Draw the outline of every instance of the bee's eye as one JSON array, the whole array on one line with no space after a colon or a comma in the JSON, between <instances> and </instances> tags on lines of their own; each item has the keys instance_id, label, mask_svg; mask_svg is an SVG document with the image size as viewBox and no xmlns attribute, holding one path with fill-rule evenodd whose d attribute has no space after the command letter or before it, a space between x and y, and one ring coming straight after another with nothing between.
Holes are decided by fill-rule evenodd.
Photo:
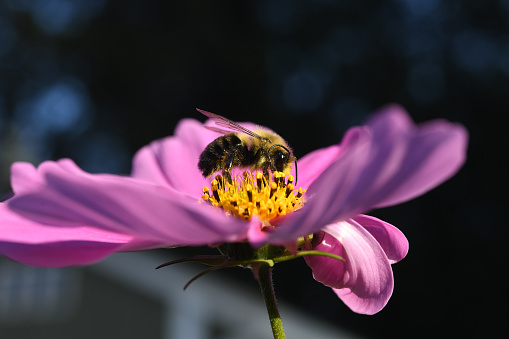
<instances>
[{"instance_id":1,"label":"bee's eye","mask_svg":"<svg viewBox=\"0 0 509 339\"><path fill-rule=\"evenodd\" d=\"M276 151L273 156L274 165L278 171L282 171L287 163L289 154L285 152L281 151Z\"/></svg>"}]
</instances>

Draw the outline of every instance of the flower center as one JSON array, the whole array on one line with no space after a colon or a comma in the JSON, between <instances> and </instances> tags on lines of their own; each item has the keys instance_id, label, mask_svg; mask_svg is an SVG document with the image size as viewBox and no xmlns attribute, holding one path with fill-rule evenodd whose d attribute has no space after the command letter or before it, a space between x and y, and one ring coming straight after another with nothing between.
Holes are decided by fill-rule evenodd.
<instances>
[{"instance_id":1,"label":"flower center","mask_svg":"<svg viewBox=\"0 0 509 339\"><path fill-rule=\"evenodd\" d=\"M269 222L272 218L286 214L301 208L305 202L303 195L306 190L300 188L296 190L294 184L294 177L289 174L287 179L284 173L280 172L274 172L272 177L268 176L264 176L262 172L256 172L246 171L242 174L232 175L232 181L228 182L224 177L217 175L211 183L211 187L204 187L201 200L208 202L215 206L221 207L228 213L249 220L255 214L265 224Z\"/></svg>"}]
</instances>

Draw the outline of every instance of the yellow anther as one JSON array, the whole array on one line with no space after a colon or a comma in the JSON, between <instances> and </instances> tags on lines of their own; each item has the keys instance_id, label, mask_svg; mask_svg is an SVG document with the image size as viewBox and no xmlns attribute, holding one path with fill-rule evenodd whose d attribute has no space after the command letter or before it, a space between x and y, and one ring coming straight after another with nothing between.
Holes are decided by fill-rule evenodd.
<instances>
[{"instance_id":1,"label":"yellow anther","mask_svg":"<svg viewBox=\"0 0 509 339\"><path fill-rule=\"evenodd\" d=\"M245 188L248 198L249 202L252 202L253 197L252 188L251 184L247 184L246 186L245 184Z\"/></svg>"},{"instance_id":2,"label":"yellow anther","mask_svg":"<svg viewBox=\"0 0 509 339\"><path fill-rule=\"evenodd\" d=\"M301 188L300 187L296 196L298 198L302 197L302 195L307 191L305 190L304 190Z\"/></svg>"},{"instance_id":3,"label":"yellow anther","mask_svg":"<svg viewBox=\"0 0 509 339\"><path fill-rule=\"evenodd\" d=\"M224 184L224 180L223 179L220 175L216 175L215 180L216 178L217 184L220 188L223 188Z\"/></svg>"},{"instance_id":4,"label":"yellow anther","mask_svg":"<svg viewBox=\"0 0 509 339\"><path fill-rule=\"evenodd\" d=\"M281 187L284 186L285 182L284 181L285 174L282 172L275 172L274 174L277 185Z\"/></svg>"},{"instance_id":5,"label":"yellow anther","mask_svg":"<svg viewBox=\"0 0 509 339\"><path fill-rule=\"evenodd\" d=\"M218 191L218 187L217 184L212 186L212 192L214 197L217 202L220 202L221 201L219 195Z\"/></svg>"},{"instance_id":6,"label":"yellow anther","mask_svg":"<svg viewBox=\"0 0 509 339\"><path fill-rule=\"evenodd\" d=\"M277 184L275 182L271 182L270 187L270 194L269 198L272 198L277 189Z\"/></svg>"},{"instance_id":7,"label":"yellow anther","mask_svg":"<svg viewBox=\"0 0 509 339\"><path fill-rule=\"evenodd\" d=\"M228 215L232 215L249 220L254 214L266 225L270 225L270 220L279 215L284 215L302 207L305 201L302 197L305 191L301 187L298 191L297 195L291 194L295 189L293 182L294 178L289 174L287 181L283 172L274 172L270 177L263 174L263 172L252 173L247 171L241 174L232 175L232 179L227 186L222 176L217 176L211 183L210 192L208 187L203 188L203 194L201 198L215 206L223 208Z\"/></svg>"},{"instance_id":8,"label":"yellow anther","mask_svg":"<svg viewBox=\"0 0 509 339\"><path fill-rule=\"evenodd\" d=\"M290 183L290 184L287 185L286 190L286 194L285 194L288 199L289 196L292 192L294 188L294 185Z\"/></svg>"},{"instance_id":9,"label":"yellow anther","mask_svg":"<svg viewBox=\"0 0 509 339\"><path fill-rule=\"evenodd\" d=\"M288 185L293 184L294 180L294 177L291 175L289 175L287 181L287 183Z\"/></svg>"},{"instance_id":10,"label":"yellow anther","mask_svg":"<svg viewBox=\"0 0 509 339\"><path fill-rule=\"evenodd\" d=\"M256 175L256 180L258 191L261 191L263 184L263 176L262 172L258 172Z\"/></svg>"}]
</instances>

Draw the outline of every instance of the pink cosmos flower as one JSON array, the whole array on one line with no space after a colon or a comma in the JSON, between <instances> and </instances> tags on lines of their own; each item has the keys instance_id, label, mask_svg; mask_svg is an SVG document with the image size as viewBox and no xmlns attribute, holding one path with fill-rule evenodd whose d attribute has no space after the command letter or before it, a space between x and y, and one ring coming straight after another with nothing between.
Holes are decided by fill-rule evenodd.
<instances>
[{"instance_id":1,"label":"pink cosmos flower","mask_svg":"<svg viewBox=\"0 0 509 339\"><path fill-rule=\"evenodd\" d=\"M269 221L272 227L270 232L257 217L246 220L225 214L223 210L198 201L211 180L203 178L197 167L198 158L208 143L219 135L204 128L202 123L188 118L180 122L174 136L155 141L138 151L134 158L131 176L85 173L69 159L44 162L36 168L29 163L14 163L11 168L13 197L0 204L0 253L12 259L29 265L52 267L93 263L115 252L179 246L213 245L247 241L256 247L266 243L293 246L298 237L313 234L312 249L339 255L344 261L322 256L305 257L315 279L332 288L342 301L356 313L373 314L381 310L389 300L393 289L392 264L404 258L408 250L408 241L397 228L377 218L361 214L373 209L398 204L423 194L454 175L464 162L468 136L463 126L439 120L416 126L400 106L388 106L372 117L365 126L350 128L340 144L317 150L298 160L298 185L307 189L304 206L296 211Z\"/></svg>"}]
</instances>

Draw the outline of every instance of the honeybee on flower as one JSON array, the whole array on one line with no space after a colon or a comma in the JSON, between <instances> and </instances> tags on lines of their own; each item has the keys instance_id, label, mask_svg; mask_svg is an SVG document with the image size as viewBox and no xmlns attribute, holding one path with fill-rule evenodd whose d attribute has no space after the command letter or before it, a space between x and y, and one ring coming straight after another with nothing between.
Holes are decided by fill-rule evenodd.
<instances>
[{"instance_id":1,"label":"honeybee on flower","mask_svg":"<svg viewBox=\"0 0 509 339\"><path fill-rule=\"evenodd\" d=\"M199 159L198 166L206 178L215 172L222 170L224 176L231 181L231 177L230 172L233 167L246 167L252 170L262 170L267 177L269 168L272 172L278 171L288 175L291 169L292 162L295 163L295 170L297 173L297 162L287 142L275 132L258 127L253 131L242 126L226 118L219 115L198 109L198 111L210 118L218 125L227 129L225 129L209 126L205 126L205 128L225 134L213 140L213 141L206 146Z\"/></svg>"}]
</instances>

